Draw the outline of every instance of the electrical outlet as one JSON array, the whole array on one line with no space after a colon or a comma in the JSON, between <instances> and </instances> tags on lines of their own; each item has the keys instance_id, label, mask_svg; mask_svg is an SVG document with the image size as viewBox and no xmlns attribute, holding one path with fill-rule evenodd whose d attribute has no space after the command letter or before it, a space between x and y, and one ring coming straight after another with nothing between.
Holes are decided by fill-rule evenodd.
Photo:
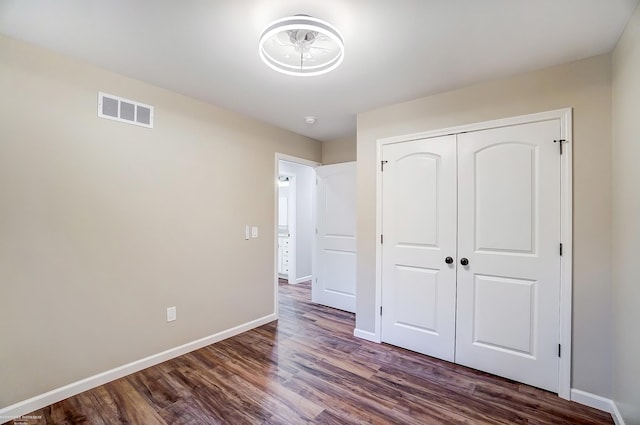
<instances>
[{"instance_id":1,"label":"electrical outlet","mask_svg":"<svg viewBox=\"0 0 640 425\"><path fill-rule=\"evenodd\" d=\"M258 228L257 226L253 226L251 229L251 237L254 238L258 238Z\"/></svg>"},{"instance_id":2,"label":"electrical outlet","mask_svg":"<svg viewBox=\"0 0 640 425\"><path fill-rule=\"evenodd\" d=\"M176 319L176 306L167 308L167 322L175 321Z\"/></svg>"}]
</instances>

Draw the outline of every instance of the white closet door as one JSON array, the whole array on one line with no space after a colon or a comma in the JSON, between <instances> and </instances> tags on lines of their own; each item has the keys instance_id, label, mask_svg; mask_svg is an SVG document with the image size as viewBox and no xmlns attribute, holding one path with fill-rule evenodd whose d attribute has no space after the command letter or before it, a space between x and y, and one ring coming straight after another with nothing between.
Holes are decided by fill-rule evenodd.
<instances>
[{"instance_id":1,"label":"white closet door","mask_svg":"<svg viewBox=\"0 0 640 425\"><path fill-rule=\"evenodd\" d=\"M560 165L559 146L552 141L560 136L560 120L540 122L462 134L458 135L458 273L456 362L554 392L558 392L559 295L560 291ZM463 257L468 259L468 266L462 266Z\"/></svg>"},{"instance_id":2,"label":"white closet door","mask_svg":"<svg viewBox=\"0 0 640 425\"><path fill-rule=\"evenodd\" d=\"M440 137L383 146L382 159L386 161L382 175L382 231L384 238L382 249L382 341L450 361L454 359L456 275L456 136ZM446 257L451 257L451 265L445 262Z\"/></svg>"},{"instance_id":3,"label":"white closet door","mask_svg":"<svg viewBox=\"0 0 640 425\"><path fill-rule=\"evenodd\" d=\"M356 162L338 164L316 167L317 184L316 199L316 219L317 231L314 261L314 271L316 279L312 284L312 302L355 313L356 257Z\"/></svg>"}]
</instances>

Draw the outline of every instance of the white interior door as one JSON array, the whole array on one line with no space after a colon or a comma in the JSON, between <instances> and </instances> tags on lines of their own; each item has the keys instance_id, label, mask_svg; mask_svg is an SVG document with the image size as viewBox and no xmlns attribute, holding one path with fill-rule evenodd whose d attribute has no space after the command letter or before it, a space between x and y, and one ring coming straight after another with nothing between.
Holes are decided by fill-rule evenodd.
<instances>
[{"instance_id":1,"label":"white interior door","mask_svg":"<svg viewBox=\"0 0 640 425\"><path fill-rule=\"evenodd\" d=\"M384 238L382 249L382 341L450 361L454 360L456 276L456 136L445 136L383 146L382 158L385 163L382 175L382 231ZM451 263L445 262L448 256Z\"/></svg>"},{"instance_id":2,"label":"white interior door","mask_svg":"<svg viewBox=\"0 0 640 425\"><path fill-rule=\"evenodd\" d=\"M458 135L458 273L456 362L551 391L558 392L559 297L560 291L560 159L558 145L552 141L560 138L560 120L540 122L466 133ZM468 259L468 265L462 265L463 259Z\"/></svg>"},{"instance_id":3,"label":"white interior door","mask_svg":"<svg viewBox=\"0 0 640 425\"><path fill-rule=\"evenodd\" d=\"M317 186L316 197L316 244L314 252L314 272L315 278L312 284L312 302L355 313L356 259L356 162L338 164L316 167Z\"/></svg>"}]
</instances>

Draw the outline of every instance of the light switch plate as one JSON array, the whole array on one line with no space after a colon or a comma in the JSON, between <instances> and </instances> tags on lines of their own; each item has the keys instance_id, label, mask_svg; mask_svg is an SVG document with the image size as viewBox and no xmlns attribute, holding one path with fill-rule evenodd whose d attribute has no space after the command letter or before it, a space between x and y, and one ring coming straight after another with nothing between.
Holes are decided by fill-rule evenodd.
<instances>
[{"instance_id":1,"label":"light switch plate","mask_svg":"<svg viewBox=\"0 0 640 425\"><path fill-rule=\"evenodd\" d=\"M251 229L251 237L254 238L258 238L258 228L257 226L253 226Z\"/></svg>"},{"instance_id":2,"label":"light switch plate","mask_svg":"<svg viewBox=\"0 0 640 425\"><path fill-rule=\"evenodd\" d=\"M175 321L176 319L176 306L167 308L167 322Z\"/></svg>"},{"instance_id":3,"label":"light switch plate","mask_svg":"<svg viewBox=\"0 0 640 425\"><path fill-rule=\"evenodd\" d=\"M251 230L249 225L246 225L245 230L245 240L249 240L251 236Z\"/></svg>"}]
</instances>

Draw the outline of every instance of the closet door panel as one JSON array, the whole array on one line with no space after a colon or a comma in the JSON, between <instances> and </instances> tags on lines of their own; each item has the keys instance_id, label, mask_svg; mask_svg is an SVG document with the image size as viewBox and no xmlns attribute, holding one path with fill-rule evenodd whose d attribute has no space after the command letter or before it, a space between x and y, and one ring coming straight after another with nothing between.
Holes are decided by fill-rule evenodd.
<instances>
[{"instance_id":1,"label":"closet door panel","mask_svg":"<svg viewBox=\"0 0 640 425\"><path fill-rule=\"evenodd\" d=\"M428 355L452 361L454 353L455 329L455 296L456 274L455 264L446 264L445 257L455 257L456 231L456 183L455 135L383 146L382 156L385 162L382 174L382 231L384 238L382 249L382 307L382 340L386 342Z\"/></svg>"},{"instance_id":2,"label":"closet door panel","mask_svg":"<svg viewBox=\"0 0 640 425\"><path fill-rule=\"evenodd\" d=\"M560 130L559 120L546 121L461 134L458 138L458 257L468 259L466 267L458 261L456 362L468 366L556 392L558 388L559 299L560 283L560 158L557 144L552 141L559 138Z\"/></svg>"}]
</instances>

